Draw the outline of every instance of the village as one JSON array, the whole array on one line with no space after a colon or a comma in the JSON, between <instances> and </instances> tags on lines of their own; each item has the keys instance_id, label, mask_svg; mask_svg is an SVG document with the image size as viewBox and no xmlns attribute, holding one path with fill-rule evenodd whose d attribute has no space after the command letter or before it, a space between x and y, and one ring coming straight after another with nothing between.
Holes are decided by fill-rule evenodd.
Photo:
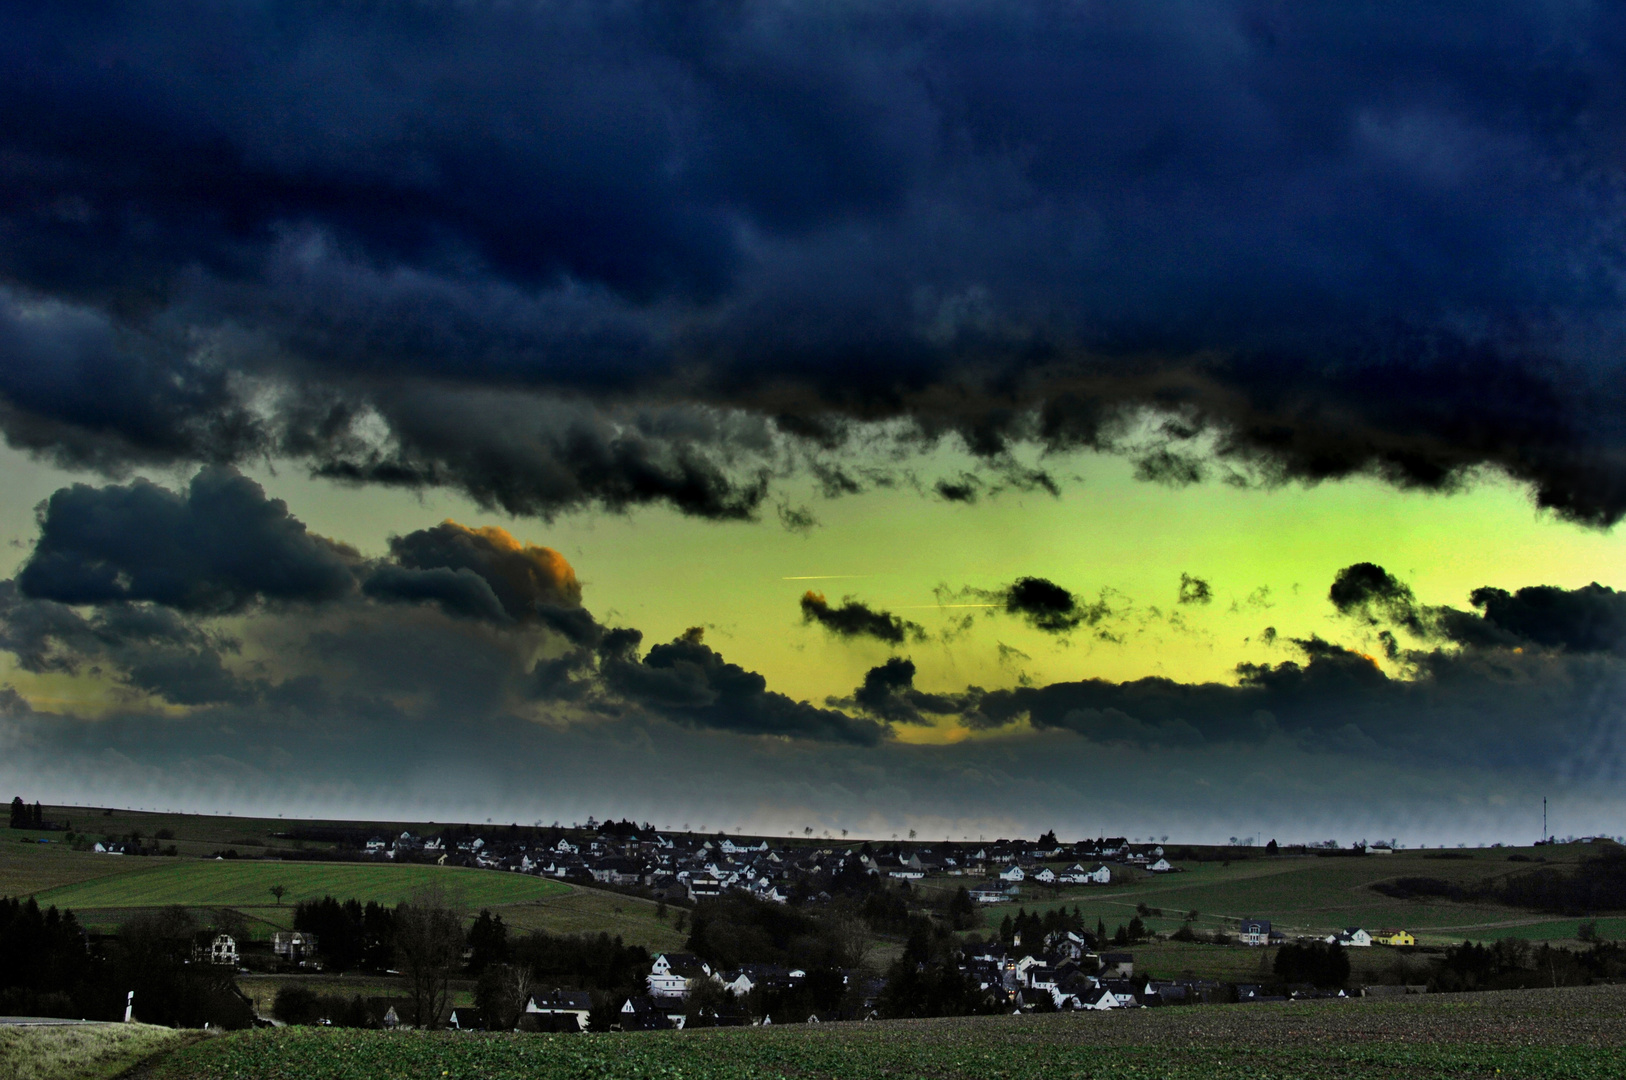
<instances>
[{"instance_id":1,"label":"village","mask_svg":"<svg viewBox=\"0 0 1626 1080\"><path fill-rule=\"evenodd\" d=\"M365 858L474 867L543 876L568 882L629 889L658 900L693 903L738 890L774 903L816 903L832 896L823 886L852 869L888 880L914 883L933 876L962 881L973 903L1008 904L1027 884L1050 887L1111 884L1115 867L1152 874L1177 872L1158 843L1134 844L1121 836L1063 845L1050 833L1035 841L999 839L991 843L895 844L774 844L767 840L662 833L626 822L599 823L589 820L585 830L556 830L519 839L500 834L419 836L407 831L392 838L371 836L361 851ZM1077 861L1059 870L1054 864L1071 859Z\"/></svg>"},{"instance_id":2,"label":"village","mask_svg":"<svg viewBox=\"0 0 1626 1080\"><path fill-rule=\"evenodd\" d=\"M1007 839L974 843L839 843L666 833L625 822L589 822L586 828L542 830L453 828L438 834L370 835L353 854L365 860L462 866L540 876L649 898L682 910L731 897L813 911L852 896L855 887L917 897L933 881L964 907L1041 902L1067 888L1102 886L1181 873L1162 845L1109 836L1063 845L1049 832L1037 840ZM1090 1011L1197 1004L1250 1003L1345 996L1350 990L1276 980L1236 983L1201 977L1153 978L1137 972L1131 944L1153 937L1136 920L1110 937L1105 927L1061 926L1044 931L1036 913L1026 927L1008 917L986 937L973 931L950 956L967 994L989 1012ZM873 1019L885 1015L886 978L862 966L840 968L840 990L823 1010L795 1007L810 971L790 964L757 962L720 966L687 951L653 953L638 992L621 996L611 1027L627 1030ZM1351 948L1416 945L1406 930L1351 927L1323 938L1289 937L1264 919L1241 919L1231 943L1240 946L1324 945ZM594 996L581 989L561 987L529 993L515 1022L523 1030L588 1031ZM319 934L296 930L275 933L270 944L286 970L320 971L324 964ZM223 934L200 940L198 960L236 963L235 945ZM452 1008L447 1026L468 1029L492 1026L483 1009ZM385 1027L405 1023L393 1009L380 1020ZM779 1003L778 1015L760 1005L764 1000Z\"/></svg>"}]
</instances>

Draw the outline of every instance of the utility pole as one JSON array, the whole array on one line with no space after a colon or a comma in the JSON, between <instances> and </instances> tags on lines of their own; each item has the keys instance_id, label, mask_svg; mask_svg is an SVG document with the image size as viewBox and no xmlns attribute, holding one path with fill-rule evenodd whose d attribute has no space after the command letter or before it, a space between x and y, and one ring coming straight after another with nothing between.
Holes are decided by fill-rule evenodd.
<instances>
[{"instance_id":1,"label":"utility pole","mask_svg":"<svg viewBox=\"0 0 1626 1080\"><path fill-rule=\"evenodd\" d=\"M1544 844L1548 837L1548 832L1547 797L1543 797L1543 817L1542 840Z\"/></svg>"}]
</instances>

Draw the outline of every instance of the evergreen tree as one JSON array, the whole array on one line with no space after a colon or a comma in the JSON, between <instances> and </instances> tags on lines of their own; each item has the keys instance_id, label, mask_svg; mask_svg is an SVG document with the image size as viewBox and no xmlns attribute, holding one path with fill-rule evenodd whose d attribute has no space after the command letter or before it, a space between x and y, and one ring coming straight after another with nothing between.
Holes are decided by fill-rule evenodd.
<instances>
[{"instance_id":1,"label":"evergreen tree","mask_svg":"<svg viewBox=\"0 0 1626 1080\"><path fill-rule=\"evenodd\" d=\"M487 908L482 910L468 932L468 942L471 952L468 968L471 974L478 975L491 965L505 962L508 958L507 929L500 915L493 915Z\"/></svg>"},{"instance_id":2,"label":"evergreen tree","mask_svg":"<svg viewBox=\"0 0 1626 1080\"><path fill-rule=\"evenodd\" d=\"M26 828L28 824L28 811L22 799L18 796L13 799L11 804L10 827L15 829Z\"/></svg>"}]
</instances>

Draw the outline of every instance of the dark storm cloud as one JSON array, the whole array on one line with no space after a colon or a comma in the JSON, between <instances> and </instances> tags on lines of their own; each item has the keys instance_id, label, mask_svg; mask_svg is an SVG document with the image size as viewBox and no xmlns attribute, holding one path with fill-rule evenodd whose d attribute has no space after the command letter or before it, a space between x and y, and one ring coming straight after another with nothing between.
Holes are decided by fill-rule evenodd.
<instances>
[{"instance_id":1,"label":"dark storm cloud","mask_svg":"<svg viewBox=\"0 0 1626 1080\"><path fill-rule=\"evenodd\" d=\"M1626 85L1618 77L1626 14L1605 5L1282 7L1242 1L1183 4L1176 14L1072 5L920 2L870 9L838 5L215 5L10 6L0 20L0 426L14 445L112 471L140 461L229 462L268 452L363 482L453 486L517 514L660 503L723 520L758 514L783 436L833 454L856 452L851 422L901 419L900 438L958 435L987 464L1019 443L1123 451L1151 482L1326 480L1368 470L1401 485L1448 489L1485 464L1530 484L1539 502L1582 522L1610 523L1626 512L1626 425L1622 424L1619 146L1626 142ZM1142 408L1165 418L1149 441L1135 434ZM847 491L853 472L824 470L826 491ZM640 419L654 401L678 427ZM943 498L975 491L949 479Z\"/></svg>"},{"instance_id":2,"label":"dark storm cloud","mask_svg":"<svg viewBox=\"0 0 1626 1080\"><path fill-rule=\"evenodd\" d=\"M1354 615L1372 627L1395 626L1425 640L1448 641L1471 648L1528 646L1563 649L1574 653L1626 653L1626 595L1595 582L1574 590L1551 586L1528 586L1513 591L1491 586L1475 589L1468 598L1476 611L1418 604L1411 588L1378 565L1360 562L1340 570L1328 596L1341 614ZM1379 632L1392 656L1399 650L1390 631Z\"/></svg>"},{"instance_id":3,"label":"dark storm cloud","mask_svg":"<svg viewBox=\"0 0 1626 1080\"><path fill-rule=\"evenodd\" d=\"M1316 753L1373 753L1384 747L1466 765L1503 769L1533 764L1574 766L1581 747L1601 741L1614 748L1604 769L1618 771L1626 762L1620 754L1619 703L1626 699L1626 671L1613 659L1526 654L1433 651L1407 654L1415 670L1406 678L1387 676L1369 657L1314 637L1292 642L1301 658L1276 664L1240 664L1237 684L1186 684L1162 677L1118 683L1097 679L987 692L965 717L972 726L999 727L1026 719L1036 728L1072 731L1096 743L1123 743L1148 747L1261 745L1279 737Z\"/></svg>"},{"instance_id":4,"label":"dark storm cloud","mask_svg":"<svg viewBox=\"0 0 1626 1080\"><path fill-rule=\"evenodd\" d=\"M695 628L669 643L656 645L640 661L635 654L636 640L621 643L632 647L625 652L605 655L600 668L607 687L624 698L681 724L753 735L767 735L874 746L889 735L886 726L832 709L823 709L767 690L764 677L731 663L703 643L701 632Z\"/></svg>"},{"instance_id":5,"label":"dark storm cloud","mask_svg":"<svg viewBox=\"0 0 1626 1080\"><path fill-rule=\"evenodd\" d=\"M175 493L140 478L129 485L94 488L83 483L59 490L46 502L40 518L40 536L16 583L25 596L70 604L151 601L184 611L219 614L241 610L258 601L327 601L352 593L354 553L311 533L289 513L282 499L267 499L261 486L227 466L200 470L184 493Z\"/></svg>"},{"instance_id":6,"label":"dark storm cloud","mask_svg":"<svg viewBox=\"0 0 1626 1080\"><path fill-rule=\"evenodd\" d=\"M932 715L945 716L964 712L973 697L969 695L943 695L926 693L915 688L913 682L917 667L907 658L893 657L866 672L863 684L855 690L852 702L870 714L891 722L917 724L927 723Z\"/></svg>"},{"instance_id":7,"label":"dark storm cloud","mask_svg":"<svg viewBox=\"0 0 1626 1080\"><path fill-rule=\"evenodd\" d=\"M1526 642L1578 652L1610 652L1626 655L1626 595L1594 583L1574 590L1545 586L1523 587L1512 593L1492 586L1475 590L1470 597L1471 603L1483 613L1483 621L1501 633Z\"/></svg>"},{"instance_id":8,"label":"dark storm cloud","mask_svg":"<svg viewBox=\"0 0 1626 1080\"><path fill-rule=\"evenodd\" d=\"M816 622L832 633L845 638L868 637L892 645L900 645L909 639L920 641L925 639L925 629L918 624L848 597L838 606L832 606L823 594L810 590L801 597L800 604L804 622Z\"/></svg>"}]
</instances>

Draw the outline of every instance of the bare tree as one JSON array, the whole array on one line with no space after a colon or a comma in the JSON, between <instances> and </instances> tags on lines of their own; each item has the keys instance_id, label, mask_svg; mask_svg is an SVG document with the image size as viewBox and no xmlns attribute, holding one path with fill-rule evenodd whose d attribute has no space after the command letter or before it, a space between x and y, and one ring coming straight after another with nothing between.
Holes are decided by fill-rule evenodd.
<instances>
[{"instance_id":1,"label":"bare tree","mask_svg":"<svg viewBox=\"0 0 1626 1080\"><path fill-rule=\"evenodd\" d=\"M286 892L285 886L281 884L275 884L267 890L273 895L277 902L279 907Z\"/></svg>"},{"instance_id":2,"label":"bare tree","mask_svg":"<svg viewBox=\"0 0 1626 1080\"><path fill-rule=\"evenodd\" d=\"M461 913L442 888L432 886L417 893L408 901L398 906L395 921L395 948L396 962L410 984L417 1025L421 1028L439 1028L450 1001L450 979L461 961L465 940Z\"/></svg>"},{"instance_id":3,"label":"bare tree","mask_svg":"<svg viewBox=\"0 0 1626 1080\"><path fill-rule=\"evenodd\" d=\"M475 1004L484 1016L488 1030L510 1030L516 1027L532 996L532 974L526 965L490 964L481 975L475 990Z\"/></svg>"}]
</instances>

